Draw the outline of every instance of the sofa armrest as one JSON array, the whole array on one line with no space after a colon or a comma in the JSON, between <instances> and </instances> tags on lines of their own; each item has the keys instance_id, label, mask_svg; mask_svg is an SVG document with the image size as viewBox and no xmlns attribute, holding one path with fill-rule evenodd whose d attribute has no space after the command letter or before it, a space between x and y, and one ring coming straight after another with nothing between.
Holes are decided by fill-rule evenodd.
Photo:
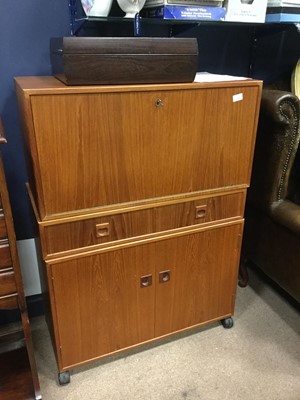
<instances>
[{"instance_id":1,"label":"sofa armrest","mask_svg":"<svg viewBox=\"0 0 300 400\"><path fill-rule=\"evenodd\" d=\"M288 200L282 200L273 203L272 208L272 218L275 222L284 227L292 231L298 235L300 235L300 206Z\"/></svg>"},{"instance_id":2,"label":"sofa armrest","mask_svg":"<svg viewBox=\"0 0 300 400\"><path fill-rule=\"evenodd\" d=\"M291 191L295 190L295 186L292 180L293 174L291 174L293 167L300 139L300 103L298 98L291 93L275 90L270 90L264 89L262 93L262 97L257 135L250 188L249 189L247 202L270 214L274 212L271 204L288 198Z\"/></svg>"}]
</instances>

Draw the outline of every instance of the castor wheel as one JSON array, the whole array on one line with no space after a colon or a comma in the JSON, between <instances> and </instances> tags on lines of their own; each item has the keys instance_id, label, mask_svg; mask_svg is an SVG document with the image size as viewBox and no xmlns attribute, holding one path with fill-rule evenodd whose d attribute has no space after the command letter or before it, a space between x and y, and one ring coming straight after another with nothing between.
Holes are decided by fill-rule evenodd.
<instances>
[{"instance_id":1,"label":"castor wheel","mask_svg":"<svg viewBox=\"0 0 300 400\"><path fill-rule=\"evenodd\" d=\"M63 372L59 372L58 375L58 380L60 385L65 385L69 383L70 383L70 373L69 371L65 371Z\"/></svg>"},{"instance_id":2,"label":"castor wheel","mask_svg":"<svg viewBox=\"0 0 300 400\"><path fill-rule=\"evenodd\" d=\"M221 321L222 324L225 329L229 329L233 327L233 321L232 317L227 317L229 318L226 318L222 320Z\"/></svg>"}]
</instances>

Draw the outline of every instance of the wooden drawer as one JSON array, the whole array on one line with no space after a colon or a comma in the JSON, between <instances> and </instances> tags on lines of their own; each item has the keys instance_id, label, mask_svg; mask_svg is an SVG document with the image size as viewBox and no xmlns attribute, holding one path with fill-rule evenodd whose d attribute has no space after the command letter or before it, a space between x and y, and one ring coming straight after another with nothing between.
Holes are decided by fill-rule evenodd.
<instances>
[{"instance_id":1,"label":"wooden drawer","mask_svg":"<svg viewBox=\"0 0 300 400\"><path fill-rule=\"evenodd\" d=\"M14 273L12 269L7 270L9 271L4 272L0 272L0 298L4 296L10 295L16 293L17 289L16 286L15 277Z\"/></svg>"},{"instance_id":2,"label":"wooden drawer","mask_svg":"<svg viewBox=\"0 0 300 400\"><path fill-rule=\"evenodd\" d=\"M7 232L5 220L3 212L1 211L4 211L0 209L0 240L2 240L6 238L7 236Z\"/></svg>"},{"instance_id":3,"label":"wooden drawer","mask_svg":"<svg viewBox=\"0 0 300 400\"><path fill-rule=\"evenodd\" d=\"M4 268L10 267L12 264L10 249L9 245L8 240L1 240L0 243L0 271Z\"/></svg>"},{"instance_id":4,"label":"wooden drawer","mask_svg":"<svg viewBox=\"0 0 300 400\"><path fill-rule=\"evenodd\" d=\"M16 292L15 294L11 295L3 296L5 297L0 297L0 310L10 309L14 309L18 308L18 296Z\"/></svg>"},{"instance_id":5,"label":"wooden drawer","mask_svg":"<svg viewBox=\"0 0 300 400\"><path fill-rule=\"evenodd\" d=\"M46 254L51 254L95 245L130 238L138 237L150 234L221 220L234 217L242 217L243 214L245 195L244 191L238 193L230 194L174 204L123 213L73 222L55 225L45 226L43 230L44 245L46 246Z\"/></svg>"}]
</instances>

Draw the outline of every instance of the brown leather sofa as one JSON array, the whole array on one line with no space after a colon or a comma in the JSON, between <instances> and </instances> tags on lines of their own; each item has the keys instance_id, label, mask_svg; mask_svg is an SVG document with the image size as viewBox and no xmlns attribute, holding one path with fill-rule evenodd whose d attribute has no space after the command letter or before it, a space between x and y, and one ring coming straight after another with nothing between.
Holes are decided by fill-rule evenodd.
<instances>
[{"instance_id":1,"label":"brown leather sofa","mask_svg":"<svg viewBox=\"0 0 300 400\"><path fill-rule=\"evenodd\" d=\"M252 173L251 183L247 197L244 234L239 282L240 286L247 286L248 276L246 267L248 260L253 263L297 301L300 302L300 150L299 146L300 134L300 103L298 97L288 92L263 89L262 99Z\"/></svg>"}]
</instances>

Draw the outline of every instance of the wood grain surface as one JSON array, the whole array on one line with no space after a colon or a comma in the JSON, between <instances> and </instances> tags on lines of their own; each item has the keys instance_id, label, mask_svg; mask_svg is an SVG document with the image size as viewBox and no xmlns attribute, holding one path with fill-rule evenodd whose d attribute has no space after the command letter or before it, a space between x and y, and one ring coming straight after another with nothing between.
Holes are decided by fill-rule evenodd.
<instances>
[{"instance_id":1,"label":"wood grain surface","mask_svg":"<svg viewBox=\"0 0 300 400\"><path fill-rule=\"evenodd\" d=\"M55 301L53 310L56 314L57 320L61 367L66 368L146 341L208 321L214 318L233 314L237 275L237 265L240 249L240 239L242 224L236 224L228 228L211 229L205 232L107 253L48 266L52 282ZM171 274L170 282L158 284L158 273L170 268ZM154 281L150 287L140 288L140 278L145 275L152 275Z\"/></svg>"},{"instance_id":2,"label":"wood grain surface","mask_svg":"<svg viewBox=\"0 0 300 400\"><path fill-rule=\"evenodd\" d=\"M259 86L246 86L189 90L180 86L178 90L120 92L104 93L45 95L30 96L34 129L28 131L34 174L34 187L38 186L37 203L41 218L58 213L63 213L107 205L193 192L219 187L249 184L256 123L257 100L260 92ZM235 102L232 97L241 92L244 100ZM156 106L157 100L162 100L163 106Z\"/></svg>"},{"instance_id":3,"label":"wood grain surface","mask_svg":"<svg viewBox=\"0 0 300 400\"><path fill-rule=\"evenodd\" d=\"M245 191L238 193L197 200L192 202L185 202L137 211L122 213L105 217L101 217L74 222L47 226L42 228L46 249L46 254L56 253L73 249L86 247L127 238L135 238L157 232L163 232L178 228L201 224L214 221L226 220L227 218L238 217L242 218L243 214L245 197ZM100 224L108 224L108 234L102 237L97 237L97 226ZM204 214L197 214L197 210L203 210Z\"/></svg>"},{"instance_id":4,"label":"wood grain surface","mask_svg":"<svg viewBox=\"0 0 300 400\"><path fill-rule=\"evenodd\" d=\"M67 86L54 77L20 77L15 80L29 170L29 193L38 223L45 266L41 266L42 285L49 302L48 320L52 335L59 371L65 371L72 367L196 326L232 316L234 308L246 192L250 179L262 83L254 80L233 82L148 85Z\"/></svg>"}]
</instances>

